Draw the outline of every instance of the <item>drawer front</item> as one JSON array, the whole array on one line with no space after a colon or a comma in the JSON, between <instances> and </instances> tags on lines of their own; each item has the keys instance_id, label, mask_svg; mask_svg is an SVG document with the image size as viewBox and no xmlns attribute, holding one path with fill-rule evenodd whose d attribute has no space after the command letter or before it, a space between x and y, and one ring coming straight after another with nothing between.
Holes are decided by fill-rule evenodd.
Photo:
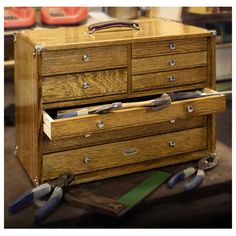
<instances>
[{"instance_id":1,"label":"drawer front","mask_svg":"<svg viewBox=\"0 0 236 236\"><path fill-rule=\"evenodd\" d=\"M93 48L73 49L69 50L53 51L46 51L42 52L42 62L41 75L46 76L44 75L64 74L80 72L89 71L100 70L112 68L127 67L127 45L120 45L118 46L101 47Z\"/></svg>"},{"instance_id":2,"label":"drawer front","mask_svg":"<svg viewBox=\"0 0 236 236\"><path fill-rule=\"evenodd\" d=\"M166 41L151 42L147 43L142 43L132 44L132 58L136 58L147 57L158 55L169 54L181 53L199 51L206 51L207 49L207 39L205 38L196 38L192 39L186 39Z\"/></svg>"},{"instance_id":3,"label":"drawer front","mask_svg":"<svg viewBox=\"0 0 236 236\"><path fill-rule=\"evenodd\" d=\"M225 110L225 95L216 95L212 96L172 102L169 107L159 111L154 111L149 107L116 110L105 114L99 114L53 120L45 111L44 114L44 131L51 140L56 139L75 136L90 133L97 133L104 132L116 129L145 125L179 119L183 119L221 112Z\"/></svg>"},{"instance_id":4,"label":"drawer front","mask_svg":"<svg viewBox=\"0 0 236 236\"><path fill-rule=\"evenodd\" d=\"M44 134L43 141L43 154L49 153L68 150L70 149L81 148L89 146L97 145L114 142L127 140L137 138L160 134L188 129L199 127L207 126L207 116L198 116L200 117L195 117L187 119L169 120L171 121L150 124L146 125L132 127L128 127L124 129L120 129L110 130L104 132L96 133L84 133L83 135L67 138L63 138L59 139L51 140Z\"/></svg>"},{"instance_id":5,"label":"drawer front","mask_svg":"<svg viewBox=\"0 0 236 236\"><path fill-rule=\"evenodd\" d=\"M103 169L136 163L154 159L162 158L183 153L206 149L207 145L207 128L203 127L154 136L143 138L120 142L96 146L68 151L49 154L43 156L43 179L49 179L54 178L65 172L71 172L76 174L89 172L101 169Z\"/></svg>"},{"instance_id":6,"label":"drawer front","mask_svg":"<svg viewBox=\"0 0 236 236\"><path fill-rule=\"evenodd\" d=\"M185 68L201 66L205 66L207 62L207 53L208 52L204 51L203 52L199 52L182 54L172 55L153 57L134 59L132 61L132 74L138 74L147 73L165 70L170 70L181 69Z\"/></svg>"},{"instance_id":7,"label":"drawer front","mask_svg":"<svg viewBox=\"0 0 236 236\"><path fill-rule=\"evenodd\" d=\"M127 69L113 69L108 70L92 72L72 74L55 76L45 77L42 78L42 94L43 102L63 101L68 100L78 99L90 97L102 96L107 95L118 94L127 92Z\"/></svg>"},{"instance_id":8,"label":"drawer front","mask_svg":"<svg viewBox=\"0 0 236 236\"><path fill-rule=\"evenodd\" d=\"M207 68L205 67L201 67L197 68L187 69L181 70L177 70L164 72L154 73L143 74L141 75L132 76L132 91L141 91L160 88L165 87L179 86L183 85L199 83L208 81L207 80Z\"/></svg>"}]
</instances>

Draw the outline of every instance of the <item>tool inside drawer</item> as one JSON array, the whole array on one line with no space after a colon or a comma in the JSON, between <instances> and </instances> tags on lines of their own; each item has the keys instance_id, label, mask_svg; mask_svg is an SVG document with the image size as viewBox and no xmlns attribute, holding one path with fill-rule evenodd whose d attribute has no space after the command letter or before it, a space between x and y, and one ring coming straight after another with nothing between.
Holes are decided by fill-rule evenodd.
<instances>
[{"instance_id":1,"label":"tool inside drawer","mask_svg":"<svg viewBox=\"0 0 236 236\"><path fill-rule=\"evenodd\" d=\"M201 91L191 91L167 94L152 99L140 101L120 102L112 103L112 107L115 103L115 108L104 112L104 107L106 108L111 106L111 104L91 106L87 107L78 107L67 110L51 110L43 112L44 130L45 133L51 140L82 135L97 133L130 127L138 126L181 119L192 118L198 116L206 115L224 111L225 107L225 96L210 89L205 89ZM95 111L101 109L100 113L92 112L90 115L89 111L93 111L95 107ZM161 106L158 101L162 101ZM160 105L155 107L153 104Z\"/></svg>"}]
</instances>

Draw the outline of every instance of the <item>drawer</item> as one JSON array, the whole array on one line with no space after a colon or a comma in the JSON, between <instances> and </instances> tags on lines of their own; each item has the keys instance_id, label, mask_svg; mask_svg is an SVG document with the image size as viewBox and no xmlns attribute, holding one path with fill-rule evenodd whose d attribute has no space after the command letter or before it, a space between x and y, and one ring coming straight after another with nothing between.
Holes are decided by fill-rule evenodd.
<instances>
[{"instance_id":1,"label":"drawer","mask_svg":"<svg viewBox=\"0 0 236 236\"><path fill-rule=\"evenodd\" d=\"M117 110L103 114L96 114L60 119L53 119L45 110L43 113L43 122L44 120L43 128L45 133L51 140L61 138L87 134L88 133L95 133L107 131L115 129L150 124L168 121L175 119L183 119L210 114L223 111L225 110L225 95L211 95L211 96L172 102L168 108L158 111L152 111L151 107L134 108ZM209 93L216 93L213 90L205 89L204 92Z\"/></svg>"},{"instance_id":2,"label":"drawer","mask_svg":"<svg viewBox=\"0 0 236 236\"><path fill-rule=\"evenodd\" d=\"M165 70L171 70L187 68L192 67L205 66L207 63L207 53L208 52L204 51L202 52L198 52L181 54L152 57L143 58L135 59L132 60L132 74L138 74L147 73Z\"/></svg>"},{"instance_id":3,"label":"drawer","mask_svg":"<svg viewBox=\"0 0 236 236\"><path fill-rule=\"evenodd\" d=\"M195 68L180 70L169 71L165 72L153 73L144 74L140 75L132 76L132 91L141 91L160 88L165 87L179 86L183 85L199 83L208 81L207 80L207 67L198 67L200 68Z\"/></svg>"},{"instance_id":4,"label":"drawer","mask_svg":"<svg viewBox=\"0 0 236 236\"><path fill-rule=\"evenodd\" d=\"M207 127L202 127L193 129L153 136L108 144L73 150L48 154L43 156L43 179L49 179L54 178L65 172L71 172L77 174L91 172L97 170L120 166L136 163L147 161L153 159L158 159L174 155L205 149L207 148Z\"/></svg>"},{"instance_id":5,"label":"drawer","mask_svg":"<svg viewBox=\"0 0 236 236\"><path fill-rule=\"evenodd\" d=\"M118 94L127 92L127 71L124 67L123 69L113 69L101 71L63 75L54 76L46 77L42 77L42 96L43 102L49 102L70 100L91 97L102 96L107 95Z\"/></svg>"},{"instance_id":6,"label":"drawer","mask_svg":"<svg viewBox=\"0 0 236 236\"><path fill-rule=\"evenodd\" d=\"M63 151L71 149L80 148L108 143L127 140L137 138L160 134L188 129L199 127L207 126L207 116L198 116L187 119L181 119L145 125L130 127L119 129L115 129L97 133L86 133L82 135L67 138L63 138L51 140L44 134L43 141L43 153L45 154L54 152Z\"/></svg>"},{"instance_id":7,"label":"drawer","mask_svg":"<svg viewBox=\"0 0 236 236\"><path fill-rule=\"evenodd\" d=\"M112 68L127 67L127 45L120 45L118 46L97 47L93 48L73 49L64 50L48 51L42 51L41 75L46 76L44 75L64 74L80 72L84 72L98 70L102 70Z\"/></svg>"},{"instance_id":8,"label":"drawer","mask_svg":"<svg viewBox=\"0 0 236 236\"><path fill-rule=\"evenodd\" d=\"M165 41L152 42L146 43L140 43L132 44L132 58L137 58L148 57L157 55L170 54L182 53L198 51L206 51L207 49L207 39L205 38L196 38L192 39L177 39Z\"/></svg>"}]
</instances>

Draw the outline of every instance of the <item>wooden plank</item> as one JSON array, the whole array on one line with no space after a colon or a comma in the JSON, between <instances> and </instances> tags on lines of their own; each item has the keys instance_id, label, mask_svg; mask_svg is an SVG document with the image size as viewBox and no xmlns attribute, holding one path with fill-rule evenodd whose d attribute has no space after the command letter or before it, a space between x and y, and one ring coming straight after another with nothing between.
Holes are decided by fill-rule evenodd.
<instances>
[{"instance_id":1,"label":"wooden plank","mask_svg":"<svg viewBox=\"0 0 236 236\"><path fill-rule=\"evenodd\" d=\"M71 74L57 76L43 77L42 80L42 96L43 102L62 101L92 97L103 96L107 95L123 93L127 92L127 71L126 67L121 69L107 70L102 70L94 72L87 72L83 73ZM83 87L84 83L88 83L89 87L85 88Z\"/></svg>"},{"instance_id":2,"label":"wooden plank","mask_svg":"<svg viewBox=\"0 0 236 236\"><path fill-rule=\"evenodd\" d=\"M66 137L86 134L87 133L97 133L119 128L124 128L133 126L149 124L168 121L174 119L182 119L214 113L224 111L225 109L225 95L217 95L213 96L184 100L170 103L172 104L169 107L159 111L155 112L149 107L126 109L113 111L106 114L94 115L88 115L84 116L60 119L54 120L51 124L51 135L50 139L53 139ZM104 125L101 129L97 125L98 121L104 121ZM193 107L193 111L189 113L186 108L190 105Z\"/></svg>"},{"instance_id":3,"label":"wooden plank","mask_svg":"<svg viewBox=\"0 0 236 236\"><path fill-rule=\"evenodd\" d=\"M128 140L134 138L139 138L154 135L170 132L199 127L207 125L207 116L198 116L200 117L195 117L187 119L178 119L171 123L169 121L165 122L157 123L152 123L147 125L130 127L123 129L108 130L108 131L97 133L88 133L83 135L67 138L63 138L59 139L51 140L44 134L43 141L43 150L44 154L55 152L68 150L77 148L81 148L101 144ZM46 125L45 130L48 136L51 136L48 126Z\"/></svg>"},{"instance_id":4,"label":"wooden plank","mask_svg":"<svg viewBox=\"0 0 236 236\"><path fill-rule=\"evenodd\" d=\"M34 57L32 53L33 53L34 49L30 43L23 38L21 38L17 33L17 39L15 43L15 95L16 117L16 146L18 146L17 156L23 166L30 177L32 181L36 181L40 180L41 161L42 153L42 136L43 132L42 125L42 108L40 100L40 91L41 83L37 76L38 76L38 56Z\"/></svg>"},{"instance_id":5,"label":"wooden plank","mask_svg":"<svg viewBox=\"0 0 236 236\"><path fill-rule=\"evenodd\" d=\"M207 49L207 39L205 38L196 38L192 39L187 39L171 40L159 42L155 42L143 43L132 44L132 58L138 58L154 56L158 55L169 54L184 53L189 52L206 51ZM170 46L171 42L173 44L174 42L175 46L175 47L171 49Z\"/></svg>"},{"instance_id":6,"label":"wooden plank","mask_svg":"<svg viewBox=\"0 0 236 236\"><path fill-rule=\"evenodd\" d=\"M135 91L141 91L145 90L156 89L161 87L165 87L180 86L188 84L200 83L208 80L207 73L207 67L200 67L198 68L186 69L155 73L151 73L133 76L132 77L132 90ZM170 78L175 78L175 80L170 80Z\"/></svg>"},{"instance_id":7,"label":"wooden plank","mask_svg":"<svg viewBox=\"0 0 236 236\"><path fill-rule=\"evenodd\" d=\"M145 73L149 73L154 72L165 70L171 70L187 68L202 66L205 66L207 63L207 54L206 50L201 52L188 53L184 54L168 55L155 57L151 57L135 59L132 60L132 71L133 75ZM170 61L174 61L174 65L170 65Z\"/></svg>"},{"instance_id":8,"label":"wooden plank","mask_svg":"<svg viewBox=\"0 0 236 236\"><path fill-rule=\"evenodd\" d=\"M42 70L41 72L43 76L49 75L62 74L66 74L71 73L92 71L104 69L114 68L127 67L127 45L117 45L119 46L99 47L88 48L78 49L74 49L51 51L42 51ZM84 61L83 58L84 55L86 55L89 57L88 61Z\"/></svg>"},{"instance_id":9,"label":"wooden plank","mask_svg":"<svg viewBox=\"0 0 236 236\"><path fill-rule=\"evenodd\" d=\"M207 146L207 128L203 127L181 131L153 136L108 144L67 151L48 154L43 156L43 178L48 179L57 177L65 172L69 172L77 174L95 171L97 170L121 166L127 165L154 159L159 159L165 157L193 151L204 150ZM169 142L175 142L176 146L171 146Z\"/></svg>"}]
</instances>

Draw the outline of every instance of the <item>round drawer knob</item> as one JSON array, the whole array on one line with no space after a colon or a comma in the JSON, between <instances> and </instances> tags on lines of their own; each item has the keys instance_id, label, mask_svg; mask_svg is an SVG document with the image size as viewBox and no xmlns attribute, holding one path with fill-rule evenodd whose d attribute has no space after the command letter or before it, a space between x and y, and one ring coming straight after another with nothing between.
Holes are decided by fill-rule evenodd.
<instances>
[{"instance_id":1,"label":"round drawer knob","mask_svg":"<svg viewBox=\"0 0 236 236\"><path fill-rule=\"evenodd\" d=\"M175 82L176 81L176 77L174 76L170 76L169 78L169 82Z\"/></svg>"},{"instance_id":2,"label":"round drawer knob","mask_svg":"<svg viewBox=\"0 0 236 236\"><path fill-rule=\"evenodd\" d=\"M90 157L86 156L83 161L84 161L85 164L87 164L91 162L92 160Z\"/></svg>"},{"instance_id":3,"label":"round drawer knob","mask_svg":"<svg viewBox=\"0 0 236 236\"><path fill-rule=\"evenodd\" d=\"M82 86L84 90L85 89L87 89L91 86L90 85L88 82L84 82Z\"/></svg>"},{"instance_id":4,"label":"round drawer knob","mask_svg":"<svg viewBox=\"0 0 236 236\"><path fill-rule=\"evenodd\" d=\"M84 54L82 57L82 59L84 62L88 62L90 60L90 56L88 54Z\"/></svg>"},{"instance_id":5,"label":"round drawer knob","mask_svg":"<svg viewBox=\"0 0 236 236\"><path fill-rule=\"evenodd\" d=\"M169 144L170 147L175 147L176 146L176 142L174 141L170 141Z\"/></svg>"},{"instance_id":6,"label":"round drawer knob","mask_svg":"<svg viewBox=\"0 0 236 236\"><path fill-rule=\"evenodd\" d=\"M103 128L105 124L104 123L104 122L100 120L98 121L97 122L97 127L99 128Z\"/></svg>"},{"instance_id":7,"label":"round drawer knob","mask_svg":"<svg viewBox=\"0 0 236 236\"><path fill-rule=\"evenodd\" d=\"M170 43L169 46L170 49L172 50L176 49L176 44L174 43Z\"/></svg>"},{"instance_id":8,"label":"round drawer knob","mask_svg":"<svg viewBox=\"0 0 236 236\"><path fill-rule=\"evenodd\" d=\"M191 113L191 111L192 113L194 109L192 105L188 105L190 106L187 106L187 112Z\"/></svg>"},{"instance_id":9,"label":"round drawer knob","mask_svg":"<svg viewBox=\"0 0 236 236\"><path fill-rule=\"evenodd\" d=\"M175 60L169 60L169 63L167 63L171 66L175 66L176 62Z\"/></svg>"}]
</instances>

